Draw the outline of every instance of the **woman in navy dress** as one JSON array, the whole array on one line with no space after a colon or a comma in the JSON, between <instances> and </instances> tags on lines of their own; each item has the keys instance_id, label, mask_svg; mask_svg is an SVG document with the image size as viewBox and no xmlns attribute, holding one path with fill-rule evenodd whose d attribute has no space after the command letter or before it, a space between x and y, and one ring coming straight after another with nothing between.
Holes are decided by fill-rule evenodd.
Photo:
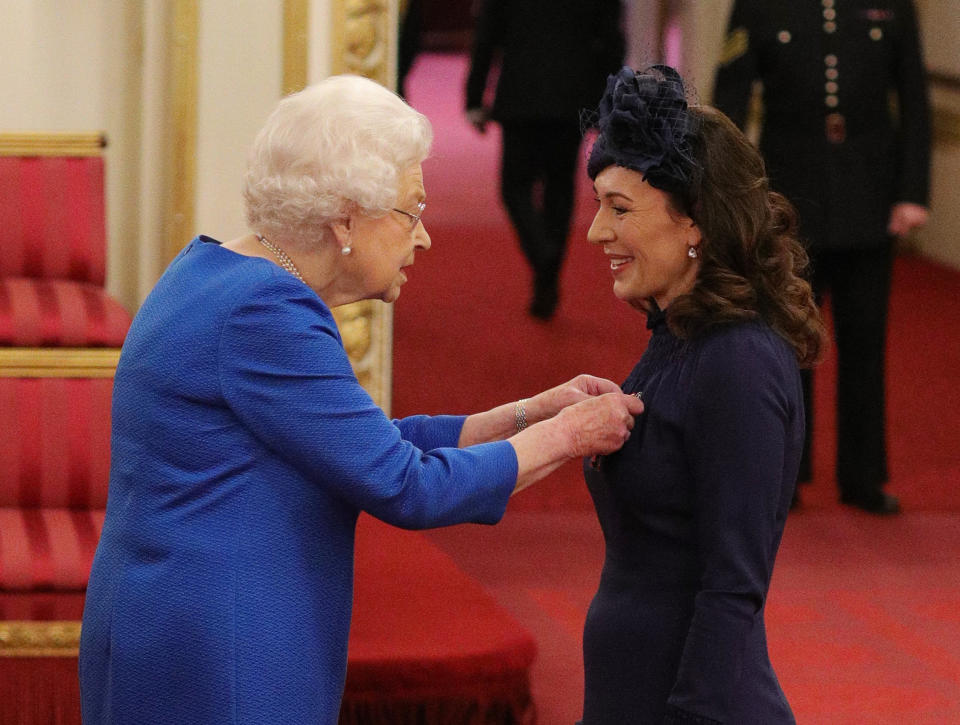
<instances>
[{"instance_id":1,"label":"woman in navy dress","mask_svg":"<svg viewBox=\"0 0 960 725\"><path fill-rule=\"evenodd\" d=\"M432 245L421 219L426 200L421 165L431 145L430 123L395 95L365 78L333 77L281 101L254 143L243 191L251 233L223 244L201 235L177 256L140 309L125 342L115 377L110 485L106 516L86 595L79 659L83 722L145 725L336 724L345 676L352 593L354 527L361 510L407 529L499 520L510 495L573 457L620 448L642 406L610 382L584 375L531 398L470 416L415 416L391 422L359 385L330 308L362 299L396 300L416 255Z\"/></svg>"},{"instance_id":2,"label":"woman in navy dress","mask_svg":"<svg viewBox=\"0 0 960 725\"><path fill-rule=\"evenodd\" d=\"M605 538L606 552L600 584L587 616L584 635L585 689L583 725L686 723L782 724L795 722L767 655L763 609L795 482L805 432L799 367L816 361L825 335L809 284L801 278L807 257L794 235L795 214L784 198L769 191L761 157L731 122L714 108L688 106L682 79L669 67L655 66L640 74L626 67L610 79L598 112L599 135L587 163L599 206L587 238L604 252L612 273L614 296L645 313L652 335L646 351L622 387L644 401L645 412L620 452L587 460L584 471Z\"/></svg>"}]
</instances>

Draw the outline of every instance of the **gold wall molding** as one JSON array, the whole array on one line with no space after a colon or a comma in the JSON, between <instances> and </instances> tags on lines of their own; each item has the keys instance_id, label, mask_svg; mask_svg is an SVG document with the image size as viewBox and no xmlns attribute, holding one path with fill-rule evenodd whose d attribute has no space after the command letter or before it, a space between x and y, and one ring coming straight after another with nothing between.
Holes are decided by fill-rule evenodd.
<instances>
[{"instance_id":1,"label":"gold wall molding","mask_svg":"<svg viewBox=\"0 0 960 725\"><path fill-rule=\"evenodd\" d=\"M389 413L391 393L392 357L392 308L379 301L365 300L333 309L344 345L359 381L379 406Z\"/></svg>"},{"instance_id":2,"label":"gold wall molding","mask_svg":"<svg viewBox=\"0 0 960 725\"><path fill-rule=\"evenodd\" d=\"M0 156L101 156L106 143L105 134L98 132L8 132L0 134Z\"/></svg>"},{"instance_id":3,"label":"gold wall molding","mask_svg":"<svg viewBox=\"0 0 960 725\"><path fill-rule=\"evenodd\" d=\"M12 347L0 349L0 377L108 378L113 377L120 355L120 348L30 348Z\"/></svg>"},{"instance_id":4,"label":"gold wall molding","mask_svg":"<svg viewBox=\"0 0 960 725\"><path fill-rule=\"evenodd\" d=\"M0 657L78 657L81 621L25 621L9 620L0 622Z\"/></svg>"},{"instance_id":5,"label":"gold wall molding","mask_svg":"<svg viewBox=\"0 0 960 725\"><path fill-rule=\"evenodd\" d=\"M960 74L941 70L934 69L928 71L927 76L932 86L937 87L941 87L952 91L960 90Z\"/></svg>"},{"instance_id":6,"label":"gold wall molding","mask_svg":"<svg viewBox=\"0 0 960 725\"><path fill-rule=\"evenodd\" d=\"M331 69L334 74L351 73L368 77L389 88L393 86L391 59L395 53L395 20L391 20L389 0L331 0ZM334 312L346 348L358 379L376 403L389 414L392 392L392 306L380 302L368 300L337 308Z\"/></svg>"},{"instance_id":7,"label":"gold wall molding","mask_svg":"<svg viewBox=\"0 0 960 725\"><path fill-rule=\"evenodd\" d=\"M960 111L936 106L933 110L933 135L934 143L938 145L951 146L960 146Z\"/></svg>"},{"instance_id":8,"label":"gold wall molding","mask_svg":"<svg viewBox=\"0 0 960 725\"><path fill-rule=\"evenodd\" d=\"M393 46L387 0L333 0L333 47L332 70L334 74L353 73L373 79L388 87L392 85L388 77L390 70L390 53Z\"/></svg>"},{"instance_id":9,"label":"gold wall molding","mask_svg":"<svg viewBox=\"0 0 960 725\"><path fill-rule=\"evenodd\" d=\"M309 48L308 37L309 17L309 0L283 0L283 65L282 94L287 95L301 90L307 85Z\"/></svg>"},{"instance_id":10,"label":"gold wall molding","mask_svg":"<svg viewBox=\"0 0 960 725\"><path fill-rule=\"evenodd\" d=\"M169 85L170 91L169 117L171 136L169 223L167 241L167 258L171 260L194 234L196 179L198 80L199 4L195 0L173 0L171 22Z\"/></svg>"}]
</instances>

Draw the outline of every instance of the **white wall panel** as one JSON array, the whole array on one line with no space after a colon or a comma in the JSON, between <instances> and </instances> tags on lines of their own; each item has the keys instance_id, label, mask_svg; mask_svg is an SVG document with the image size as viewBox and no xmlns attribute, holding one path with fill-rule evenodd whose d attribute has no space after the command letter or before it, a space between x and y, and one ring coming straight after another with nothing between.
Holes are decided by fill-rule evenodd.
<instances>
[{"instance_id":1,"label":"white wall panel","mask_svg":"<svg viewBox=\"0 0 960 725\"><path fill-rule=\"evenodd\" d=\"M283 10L281 0L202 0L199 24L196 205L195 230L226 241L246 232L240 192L247 151L255 135L281 96L282 76Z\"/></svg>"},{"instance_id":2,"label":"white wall panel","mask_svg":"<svg viewBox=\"0 0 960 725\"><path fill-rule=\"evenodd\" d=\"M0 128L7 130L53 131L98 130L105 125L105 65L112 60L105 57L108 27L106 10L109 0L0 0L0 15L3 31L0 47L0 86L5 101L0 104Z\"/></svg>"}]
</instances>

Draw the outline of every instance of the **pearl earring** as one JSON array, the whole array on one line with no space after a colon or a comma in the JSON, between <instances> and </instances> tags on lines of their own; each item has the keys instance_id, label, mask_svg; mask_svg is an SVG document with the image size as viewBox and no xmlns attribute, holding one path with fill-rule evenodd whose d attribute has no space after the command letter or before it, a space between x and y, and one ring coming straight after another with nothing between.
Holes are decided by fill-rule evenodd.
<instances>
[{"instance_id":1,"label":"pearl earring","mask_svg":"<svg viewBox=\"0 0 960 725\"><path fill-rule=\"evenodd\" d=\"M349 245L347 245L341 248L341 254L345 256L350 254L352 251L352 247Z\"/></svg>"},{"instance_id":2,"label":"pearl earring","mask_svg":"<svg viewBox=\"0 0 960 725\"><path fill-rule=\"evenodd\" d=\"M688 251L687 253L689 258L694 259L698 258L698 253L696 247L692 246L688 246Z\"/></svg>"}]
</instances>

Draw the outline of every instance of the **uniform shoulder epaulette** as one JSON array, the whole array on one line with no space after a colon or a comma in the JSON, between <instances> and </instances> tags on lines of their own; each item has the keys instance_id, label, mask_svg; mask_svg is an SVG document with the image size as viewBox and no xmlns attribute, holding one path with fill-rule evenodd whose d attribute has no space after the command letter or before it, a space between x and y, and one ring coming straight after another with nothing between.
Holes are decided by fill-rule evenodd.
<instances>
[{"instance_id":1,"label":"uniform shoulder epaulette","mask_svg":"<svg viewBox=\"0 0 960 725\"><path fill-rule=\"evenodd\" d=\"M725 38L719 62L722 67L728 65L742 56L749 50L749 34L746 28L742 27L738 27L730 31Z\"/></svg>"}]
</instances>

